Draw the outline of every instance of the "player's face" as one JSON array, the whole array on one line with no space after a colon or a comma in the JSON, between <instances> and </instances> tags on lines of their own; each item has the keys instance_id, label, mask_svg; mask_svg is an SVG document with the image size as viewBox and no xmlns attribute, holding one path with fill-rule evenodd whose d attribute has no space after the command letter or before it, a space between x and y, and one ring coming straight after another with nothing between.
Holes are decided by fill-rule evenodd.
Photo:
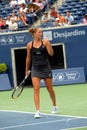
<instances>
[{"instance_id":1,"label":"player's face","mask_svg":"<svg viewBox=\"0 0 87 130\"><path fill-rule=\"evenodd\" d=\"M35 38L36 37L40 39L42 38L42 29L40 28L38 28L35 34Z\"/></svg>"}]
</instances>

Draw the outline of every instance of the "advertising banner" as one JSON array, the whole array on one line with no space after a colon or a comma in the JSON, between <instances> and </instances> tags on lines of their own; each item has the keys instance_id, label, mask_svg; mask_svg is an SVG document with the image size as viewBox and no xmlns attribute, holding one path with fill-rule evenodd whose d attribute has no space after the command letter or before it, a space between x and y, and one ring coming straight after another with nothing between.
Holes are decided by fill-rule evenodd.
<instances>
[{"instance_id":1,"label":"advertising banner","mask_svg":"<svg viewBox=\"0 0 87 130\"><path fill-rule=\"evenodd\" d=\"M0 91L7 90L11 90L11 85L9 79L8 74L3 73L5 74L0 74Z\"/></svg>"},{"instance_id":2,"label":"advertising banner","mask_svg":"<svg viewBox=\"0 0 87 130\"><path fill-rule=\"evenodd\" d=\"M83 67L78 67L76 68L72 68L64 69L60 69L52 70L53 76L53 85L55 86L67 84L71 84L84 83L86 82L85 78L84 69ZM45 81L41 80L41 86L45 86L44 82Z\"/></svg>"}]
</instances>

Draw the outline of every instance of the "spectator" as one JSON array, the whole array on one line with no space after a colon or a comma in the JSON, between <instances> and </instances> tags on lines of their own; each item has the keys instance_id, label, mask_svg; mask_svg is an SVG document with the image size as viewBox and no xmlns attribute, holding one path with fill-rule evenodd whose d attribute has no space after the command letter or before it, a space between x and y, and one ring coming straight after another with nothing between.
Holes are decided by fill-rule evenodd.
<instances>
[{"instance_id":1,"label":"spectator","mask_svg":"<svg viewBox=\"0 0 87 130\"><path fill-rule=\"evenodd\" d=\"M18 17L14 14L16 13L12 12L12 17L11 18L15 20L13 21L17 21L18 19Z\"/></svg>"},{"instance_id":2,"label":"spectator","mask_svg":"<svg viewBox=\"0 0 87 130\"><path fill-rule=\"evenodd\" d=\"M5 29L9 28L8 27L8 25L6 25L6 20L4 19L2 19L3 26L0 28Z\"/></svg>"},{"instance_id":3,"label":"spectator","mask_svg":"<svg viewBox=\"0 0 87 130\"><path fill-rule=\"evenodd\" d=\"M20 17L24 25L28 25L28 20L25 14L22 12L20 15Z\"/></svg>"},{"instance_id":4,"label":"spectator","mask_svg":"<svg viewBox=\"0 0 87 130\"><path fill-rule=\"evenodd\" d=\"M18 14L17 21L21 21L21 16L19 15Z\"/></svg>"},{"instance_id":5,"label":"spectator","mask_svg":"<svg viewBox=\"0 0 87 130\"><path fill-rule=\"evenodd\" d=\"M59 13L57 13L57 17L59 17L60 21L60 23L63 23L65 19L66 18Z\"/></svg>"},{"instance_id":6,"label":"spectator","mask_svg":"<svg viewBox=\"0 0 87 130\"><path fill-rule=\"evenodd\" d=\"M65 18L64 16L63 16L59 13L57 13L57 18L55 20L54 25L57 26L62 26L64 22Z\"/></svg>"},{"instance_id":7,"label":"spectator","mask_svg":"<svg viewBox=\"0 0 87 130\"><path fill-rule=\"evenodd\" d=\"M83 20L83 24L87 24L87 14L85 14Z\"/></svg>"},{"instance_id":8,"label":"spectator","mask_svg":"<svg viewBox=\"0 0 87 130\"><path fill-rule=\"evenodd\" d=\"M18 5L17 1L15 0L10 0L9 4L11 8L13 8L17 5Z\"/></svg>"},{"instance_id":9,"label":"spectator","mask_svg":"<svg viewBox=\"0 0 87 130\"><path fill-rule=\"evenodd\" d=\"M53 19L57 18L57 12L54 6L53 8L52 6L51 10L50 15Z\"/></svg>"},{"instance_id":10,"label":"spectator","mask_svg":"<svg viewBox=\"0 0 87 130\"><path fill-rule=\"evenodd\" d=\"M49 4L48 0L42 0L42 2L44 6L44 10L49 10Z\"/></svg>"},{"instance_id":11,"label":"spectator","mask_svg":"<svg viewBox=\"0 0 87 130\"><path fill-rule=\"evenodd\" d=\"M58 18L57 17L54 23L55 28L57 25L58 27L60 23L60 19Z\"/></svg>"},{"instance_id":12,"label":"spectator","mask_svg":"<svg viewBox=\"0 0 87 130\"><path fill-rule=\"evenodd\" d=\"M42 0L35 0L35 2L32 2L37 5L38 5L41 10L43 10L44 6L42 2L40 1Z\"/></svg>"},{"instance_id":13,"label":"spectator","mask_svg":"<svg viewBox=\"0 0 87 130\"><path fill-rule=\"evenodd\" d=\"M15 23L15 20L11 18L11 23L9 25L8 29L11 31L17 31L18 29L18 25L16 21Z\"/></svg>"},{"instance_id":14,"label":"spectator","mask_svg":"<svg viewBox=\"0 0 87 130\"><path fill-rule=\"evenodd\" d=\"M33 2L29 4L29 11L31 12L35 12L41 10L39 11L43 10L44 6L42 2L40 0L37 0L33 1Z\"/></svg>"},{"instance_id":15,"label":"spectator","mask_svg":"<svg viewBox=\"0 0 87 130\"><path fill-rule=\"evenodd\" d=\"M50 21L51 17L50 19L50 16L47 11L45 11L42 17L41 21L42 23L46 23Z\"/></svg>"},{"instance_id":16,"label":"spectator","mask_svg":"<svg viewBox=\"0 0 87 130\"><path fill-rule=\"evenodd\" d=\"M24 3L23 2L20 6L19 13L23 13L21 12L27 13L27 11L28 9Z\"/></svg>"},{"instance_id":17,"label":"spectator","mask_svg":"<svg viewBox=\"0 0 87 130\"><path fill-rule=\"evenodd\" d=\"M69 24L71 24L71 26L74 22L74 18L70 13L70 11L67 11L66 14L65 18L68 20Z\"/></svg>"},{"instance_id":18,"label":"spectator","mask_svg":"<svg viewBox=\"0 0 87 130\"><path fill-rule=\"evenodd\" d=\"M10 26L8 25L11 24L11 18L12 17L8 16L6 21L6 25Z\"/></svg>"},{"instance_id":19,"label":"spectator","mask_svg":"<svg viewBox=\"0 0 87 130\"><path fill-rule=\"evenodd\" d=\"M26 6L26 1L24 0L18 0L18 5L21 5L23 2Z\"/></svg>"},{"instance_id":20,"label":"spectator","mask_svg":"<svg viewBox=\"0 0 87 130\"><path fill-rule=\"evenodd\" d=\"M70 24L66 18L63 23L63 26L69 26Z\"/></svg>"},{"instance_id":21,"label":"spectator","mask_svg":"<svg viewBox=\"0 0 87 130\"><path fill-rule=\"evenodd\" d=\"M3 22L3 18L0 18L0 29L3 29L4 23Z\"/></svg>"}]
</instances>

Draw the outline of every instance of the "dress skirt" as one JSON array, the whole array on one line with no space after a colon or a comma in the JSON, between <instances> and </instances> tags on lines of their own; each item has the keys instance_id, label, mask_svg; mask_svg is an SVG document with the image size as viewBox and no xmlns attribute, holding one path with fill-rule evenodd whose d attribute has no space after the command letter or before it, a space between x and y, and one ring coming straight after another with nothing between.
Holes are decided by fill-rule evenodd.
<instances>
[{"instance_id":1,"label":"dress skirt","mask_svg":"<svg viewBox=\"0 0 87 130\"><path fill-rule=\"evenodd\" d=\"M37 77L43 79L48 78L52 78L52 73L50 65L46 66L41 65L40 67L36 66L32 66L31 71L31 77Z\"/></svg>"}]
</instances>

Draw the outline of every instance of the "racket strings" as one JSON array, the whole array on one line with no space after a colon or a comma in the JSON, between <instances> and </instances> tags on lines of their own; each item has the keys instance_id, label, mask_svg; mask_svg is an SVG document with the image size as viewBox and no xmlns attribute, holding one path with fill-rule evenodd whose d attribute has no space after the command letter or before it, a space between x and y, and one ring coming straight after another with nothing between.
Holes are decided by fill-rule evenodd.
<instances>
[{"instance_id":1,"label":"racket strings","mask_svg":"<svg viewBox=\"0 0 87 130\"><path fill-rule=\"evenodd\" d=\"M17 87L14 91L12 96L14 99L18 97L18 95L19 97L23 89L23 87Z\"/></svg>"},{"instance_id":2,"label":"racket strings","mask_svg":"<svg viewBox=\"0 0 87 130\"><path fill-rule=\"evenodd\" d=\"M26 78L27 80L27 76L25 76L24 80L18 85L19 86L15 88L11 96L14 100L15 99L20 96L23 90L25 83Z\"/></svg>"}]
</instances>

